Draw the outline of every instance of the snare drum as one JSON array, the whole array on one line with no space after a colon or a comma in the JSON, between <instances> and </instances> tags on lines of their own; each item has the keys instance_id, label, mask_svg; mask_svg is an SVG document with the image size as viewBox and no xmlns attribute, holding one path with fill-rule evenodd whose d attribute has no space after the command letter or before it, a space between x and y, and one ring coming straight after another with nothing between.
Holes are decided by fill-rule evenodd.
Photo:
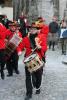
<instances>
[{"instance_id":1,"label":"snare drum","mask_svg":"<svg viewBox=\"0 0 67 100\"><path fill-rule=\"evenodd\" d=\"M25 58L24 62L26 67L28 67L29 72L31 73L36 71L42 67L44 63L39 57L36 53L34 54L33 54L30 56L26 58Z\"/></svg>"},{"instance_id":2,"label":"snare drum","mask_svg":"<svg viewBox=\"0 0 67 100\"><path fill-rule=\"evenodd\" d=\"M20 38L18 34L14 34L12 38L10 39L6 45L5 52L6 55L9 56L13 53L18 46L22 40L21 36Z\"/></svg>"}]
</instances>

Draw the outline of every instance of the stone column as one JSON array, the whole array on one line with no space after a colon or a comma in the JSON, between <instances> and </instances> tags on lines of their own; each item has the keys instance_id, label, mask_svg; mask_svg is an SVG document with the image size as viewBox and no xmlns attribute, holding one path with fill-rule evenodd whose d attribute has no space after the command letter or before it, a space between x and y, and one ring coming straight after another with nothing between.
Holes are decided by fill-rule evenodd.
<instances>
[{"instance_id":1,"label":"stone column","mask_svg":"<svg viewBox=\"0 0 67 100\"><path fill-rule=\"evenodd\" d=\"M59 0L53 0L54 11L54 15L58 17L59 19Z\"/></svg>"},{"instance_id":2,"label":"stone column","mask_svg":"<svg viewBox=\"0 0 67 100\"><path fill-rule=\"evenodd\" d=\"M18 18L22 12L24 8L24 0L13 0L13 19L15 20L19 19Z\"/></svg>"}]
</instances>

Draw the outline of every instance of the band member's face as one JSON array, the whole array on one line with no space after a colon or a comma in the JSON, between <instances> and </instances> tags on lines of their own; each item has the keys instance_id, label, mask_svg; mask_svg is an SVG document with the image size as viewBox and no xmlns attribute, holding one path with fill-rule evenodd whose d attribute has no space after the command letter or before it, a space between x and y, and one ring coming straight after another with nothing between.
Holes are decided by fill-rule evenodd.
<instances>
[{"instance_id":1,"label":"band member's face","mask_svg":"<svg viewBox=\"0 0 67 100\"><path fill-rule=\"evenodd\" d=\"M38 29L37 33L40 33L40 29Z\"/></svg>"},{"instance_id":2,"label":"band member's face","mask_svg":"<svg viewBox=\"0 0 67 100\"><path fill-rule=\"evenodd\" d=\"M45 22L40 22L40 27L43 27L44 23Z\"/></svg>"},{"instance_id":3,"label":"band member's face","mask_svg":"<svg viewBox=\"0 0 67 100\"><path fill-rule=\"evenodd\" d=\"M32 28L31 27L30 32L33 34L37 33L37 29L36 28Z\"/></svg>"},{"instance_id":4,"label":"band member's face","mask_svg":"<svg viewBox=\"0 0 67 100\"><path fill-rule=\"evenodd\" d=\"M10 29L12 31L16 31L16 26L11 26Z\"/></svg>"}]
</instances>

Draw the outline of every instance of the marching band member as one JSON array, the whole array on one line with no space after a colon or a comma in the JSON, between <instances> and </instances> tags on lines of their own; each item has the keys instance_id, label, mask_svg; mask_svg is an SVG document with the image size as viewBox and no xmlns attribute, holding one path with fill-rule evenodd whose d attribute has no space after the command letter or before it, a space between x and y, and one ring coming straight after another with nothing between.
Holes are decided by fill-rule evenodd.
<instances>
[{"instance_id":1,"label":"marching band member","mask_svg":"<svg viewBox=\"0 0 67 100\"><path fill-rule=\"evenodd\" d=\"M40 92L40 88L42 79L42 75L43 67L38 70L35 72L34 73L36 78L35 85L35 87L34 85L34 83L32 87L32 83L33 83L31 80L31 75L32 75L28 70L27 66L25 66L25 70L26 82L26 95L25 100L30 100L28 99L32 98L33 87L34 86L35 88L36 86L36 94L39 94ZM34 51L39 55L39 56L41 60L44 56L45 51L46 53L47 47L46 39L42 33L41 35L38 31L40 30L37 30L35 41L35 44L37 48L38 49ZM26 49L25 52L26 50L25 55L24 57L28 57L31 53L32 52L31 43L29 38L30 34L30 31L29 34L25 37L23 39L21 44L20 45L21 50L23 50L25 48ZM39 33L39 34L38 35L38 33Z\"/></svg>"},{"instance_id":2,"label":"marching band member","mask_svg":"<svg viewBox=\"0 0 67 100\"><path fill-rule=\"evenodd\" d=\"M49 29L48 25L46 25L45 21L42 17L38 17L36 22L34 22L32 23L32 27L34 27L33 30L35 30L37 26L37 29L38 27L41 33L42 35L43 33L46 38L47 39L49 31ZM30 35L31 44L34 45L31 47L35 48L34 37L35 39L36 34L33 33L31 34ZM30 29L31 29L31 28L30 27Z\"/></svg>"},{"instance_id":3,"label":"marching band member","mask_svg":"<svg viewBox=\"0 0 67 100\"><path fill-rule=\"evenodd\" d=\"M46 26L45 19L41 18L43 17L38 17L37 22L34 24L38 25L36 26L40 28L41 33L45 35L46 39L48 36L49 30L49 26L47 24Z\"/></svg>"},{"instance_id":4,"label":"marching band member","mask_svg":"<svg viewBox=\"0 0 67 100\"><path fill-rule=\"evenodd\" d=\"M7 29L6 28L1 22L2 20L0 18L0 62L1 74L1 78L4 79L4 71L5 61L4 57L5 59L5 47L6 45L5 40L7 36L11 36L9 35L11 34L9 30Z\"/></svg>"},{"instance_id":5,"label":"marching band member","mask_svg":"<svg viewBox=\"0 0 67 100\"><path fill-rule=\"evenodd\" d=\"M9 56L9 57L6 63L6 67L8 71L8 76L7 74L8 77L13 76L13 72L14 70L16 74L19 74L18 66L18 62L19 56L18 55L19 49L19 45L16 50L10 55ZM11 38L12 36L12 35L17 34L19 37L20 35L20 39L22 37L21 32L20 34L18 27L19 29L18 24L17 22L11 22L13 23L9 24L9 26L11 33ZM10 37L9 36L9 38L10 38Z\"/></svg>"}]
</instances>

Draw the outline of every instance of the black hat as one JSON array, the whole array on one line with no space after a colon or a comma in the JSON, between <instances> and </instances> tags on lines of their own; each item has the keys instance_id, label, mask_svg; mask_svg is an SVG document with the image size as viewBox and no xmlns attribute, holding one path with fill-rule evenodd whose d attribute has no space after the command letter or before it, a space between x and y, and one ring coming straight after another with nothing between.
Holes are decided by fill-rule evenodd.
<instances>
[{"instance_id":1,"label":"black hat","mask_svg":"<svg viewBox=\"0 0 67 100\"><path fill-rule=\"evenodd\" d=\"M14 26L19 27L20 25L17 21L13 21L9 23L9 26Z\"/></svg>"}]
</instances>

